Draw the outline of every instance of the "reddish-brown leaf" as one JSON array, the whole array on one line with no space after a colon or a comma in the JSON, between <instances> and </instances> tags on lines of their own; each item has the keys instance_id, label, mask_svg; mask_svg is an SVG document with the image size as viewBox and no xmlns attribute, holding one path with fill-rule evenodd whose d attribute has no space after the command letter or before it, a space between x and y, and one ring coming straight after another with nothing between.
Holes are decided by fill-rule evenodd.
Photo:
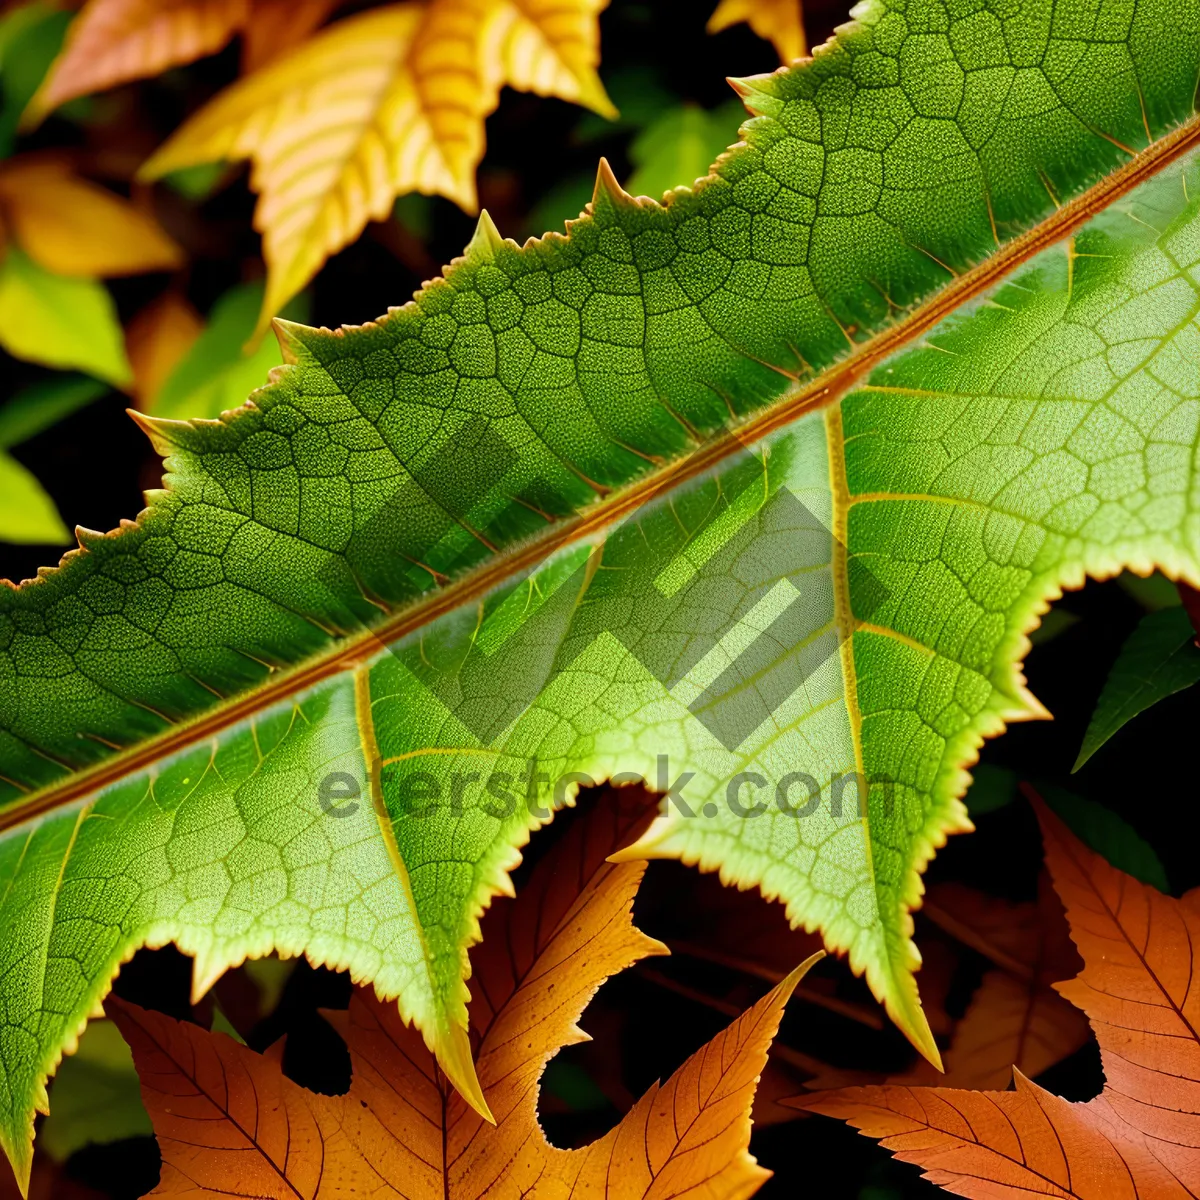
<instances>
[{"instance_id":1,"label":"reddish-brown leaf","mask_svg":"<svg viewBox=\"0 0 1200 1200\"><path fill-rule=\"evenodd\" d=\"M343 0L255 0L242 31L242 70L246 75L307 39L339 6Z\"/></svg>"},{"instance_id":2,"label":"reddish-brown leaf","mask_svg":"<svg viewBox=\"0 0 1200 1200\"><path fill-rule=\"evenodd\" d=\"M1194 963L1200 936L1200 889L1176 901L1116 870L1082 844L1034 797L1045 841L1047 863L1085 967L1076 978L1056 988L1086 1014L1100 1044L1107 1082L1102 1095L1087 1103L1068 1103L1015 1072L1016 1090L1006 1092L890 1085L846 1088L795 1099L796 1106L842 1118L881 1142L901 1159L923 1166L928 1179L958 1194L990 1200L1043 1195L1090 1200L1179 1200L1200 1195L1200 993L1194 982ZM1002 952L1013 941L1002 931L990 943Z\"/></svg>"},{"instance_id":3,"label":"reddish-brown leaf","mask_svg":"<svg viewBox=\"0 0 1200 1200\"><path fill-rule=\"evenodd\" d=\"M669 1197L689 1192L720 1197L750 1196L768 1176L749 1154L750 1106L784 1004L801 972L794 972L660 1086L650 1089L612 1132L580 1151L549 1146L537 1122L538 1080L557 1049L586 1037L575 1023L600 984L612 974L663 948L631 925L631 905L645 865L607 863L607 856L629 840L644 817L610 802L579 821L513 902L498 900L473 958L472 1032L478 1046L478 1074L497 1124L488 1126L444 1080L418 1032L401 1024L396 1008L359 989L347 1013L333 1017L351 1050L352 1084L346 1096L316 1096L282 1076L278 1054L258 1055L228 1038L113 1000L109 1010L131 1044L164 1159L157 1195L198 1197L237 1194L312 1200L352 1194L411 1198L546 1196L600 1193L615 1197Z\"/></svg>"},{"instance_id":4,"label":"reddish-brown leaf","mask_svg":"<svg viewBox=\"0 0 1200 1200\"><path fill-rule=\"evenodd\" d=\"M91 0L70 26L65 46L27 110L25 119L33 123L66 101L136 79L148 77L221 49L245 22L250 0Z\"/></svg>"}]
</instances>

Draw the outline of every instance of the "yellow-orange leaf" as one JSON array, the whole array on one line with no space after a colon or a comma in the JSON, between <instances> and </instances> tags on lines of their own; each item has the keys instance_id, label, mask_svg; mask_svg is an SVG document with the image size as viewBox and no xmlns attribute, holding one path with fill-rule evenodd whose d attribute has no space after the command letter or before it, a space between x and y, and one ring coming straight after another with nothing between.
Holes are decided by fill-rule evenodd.
<instances>
[{"instance_id":1,"label":"yellow-orange leaf","mask_svg":"<svg viewBox=\"0 0 1200 1200\"><path fill-rule=\"evenodd\" d=\"M313 276L327 256L356 238L369 220L386 218L397 195L411 190L444 195L472 212L476 206L474 172L484 148L484 117L494 109L503 82L561 96L612 113L594 68L599 55L596 14L607 0L431 0L385 7L339 21L307 43L231 87L177 131L143 168L144 178L155 178L181 167L222 158L253 160L251 186L261 194L254 221L262 234L269 275L260 328Z\"/></svg>"},{"instance_id":2,"label":"yellow-orange leaf","mask_svg":"<svg viewBox=\"0 0 1200 1200\"><path fill-rule=\"evenodd\" d=\"M757 35L773 43L783 63L789 63L808 54L802 15L801 0L721 0L706 26L709 33L717 33L739 22L747 22Z\"/></svg>"},{"instance_id":3,"label":"yellow-orange leaf","mask_svg":"<svg viewBox=\"0 0 1200 1200\"><path fill-rule=\"evenodd\" d=\"M1082 844L1035 798L1045 840L1047 863L1085 967L1076 978L1056 988L1086 1014L1100 1044L1106 1079L1102 1095L1086 1103L1068 1103L1015 1072L1016 1091L1006 1092L900 1086L853 1087L796 1099L795 1105L845 1119L907 1161L922 1165L928 1179L960 1195L994 1200L1041 1195L1088 1200L1180 1200L1200 1194L1200 992L1193 973L1200 945L1200 888L1177 901L1117 870Z\"/></svg>"},{"instance_id":4,"label":"yellow-orange leaf","mask_svg":"<svg viewBox=\"0 0 1200 1200\"><path fill-rule=\"evenodd\" d=\"M137 313L126 328L126 347L134 378L133 392L138 408L148 412L162 385L201 333L204 323L192 305L179 293L172 291L164 294Z\"/></svg>"},{"instance_id":5,"label":"yellow-orange leaf","mask_svg":"<svg viewBox=\"0 0 1200 1200\"><path fill-rule=\"evenodd\" d=\"M478 1046L478 1074L497 1124L488 1126L447 1084L416 1030L403 1026L395 1007L360 989L337 1023L352 1053L352 1084L344 1097L311 1094L282 1076L278 1055L259 1056L231 1039L111 1000L108 1008L130 1043L164 1158L158 1196L242 1196L327 1198L352 1194L434 1200L599 1194L627 1198L688 1195L749 1197L769 1175L749 1155L750 1105L786 1000L804 968L800 968L680 1068L663 1087L653 1087L609 1134L579 1151L549 1146L537 1122L538 1079L557 1049L585 1038L575 1021L605 978L662 947L632 926L630 909L645 864L611 864L606 856L628 840L637 823L610 802L579 821L514 901L500 900L488 915L484 941L473 954L472 1030Z\"/></svg>"},{"instance_id":6,"label":"yellow-orange leaf","mask_svg":"<svg viewBox=\"0 0 1200 1200\"><path fill-rule=\"evenodd\" d=\"M34 124L65 101L136 79L148 77L216 51L226 44L245 20L250 0L91 0L70 27L64 47L26 111L23 121Z\"/></svg>"},{"instance_id":7,"label":"yellow-orange leaf","mask_svg":"<svg viewBox=\"0 0 1200 1200\"><path fill-rule=\"evenodd\" d=\"M72 99L138 79L147 78L222 49L238 31L244 37L243 70L251 71L306 39L328 16L341 0L90 0L70 28L65 46L23 115L23 125L34 125L60 105Z\"/></svg>"},{"instance_id":8,"label":"yellow-orange leaf","mask_svg":"<svg viewBox=\"0 0 1200 1200\"><path fill-rule=\"evenodd\" d=\"M610 119L618 115L595 71L599 60L597 18L609 0L573 0L565 4L560 0L511 0L493 5L486 35L483 60L491 87L507 85L544 96L553 96L581 104Z\"/></svg>"},{"instance_id":9,"label":"yellow-orange leaf","mask_svg":"<svg viewBox=\"0 0 1200 1200\"><path fill-rule=\"evenodd\" d=\"M71 174L67 165L58 159L29 156L0 165L0 204L10 235L35 262L58 275L90 278L122 275L175 268L183 262L183 253L165 234L155 220L124 199L106 189Z\"/></svg>"}]
</instances>

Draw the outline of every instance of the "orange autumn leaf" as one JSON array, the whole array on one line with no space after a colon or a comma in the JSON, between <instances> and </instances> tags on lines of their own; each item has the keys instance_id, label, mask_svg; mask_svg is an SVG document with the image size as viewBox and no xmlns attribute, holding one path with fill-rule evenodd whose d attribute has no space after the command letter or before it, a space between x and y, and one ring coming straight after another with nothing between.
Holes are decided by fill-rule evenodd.
<instances>
[{"instance_id":1,"label":"orange autumn leaf","mask_svg":"<svg viewBox=\"0 0 1200 1200\"><path fill-rule=\"evenodd\" d=\"M1075 978L1056 989L1087 1015L1100 1047L1106 1081L1102 1094L1087 1103L1071 1103L1049 1093L1016 1071L1014 1092L894 1085L847 1088L796 1099L797 1106L846 1120L905 1161L923 1166L926 1178L956 1194L990 1200L1043 1195L1078 1200L1180 1200L1200 1194L1200 991L1194 984L1193 969L1200 941L1200 888L1177 901L1119 871L1085 846L1034 796L1045 842L1046 860L1085 967Z\"/></svg>"},{"instance_id":2,"label":"orange autumn leaf","mask_svg":"<svg viewBox=\"0 0 1200 1200\"><path fill-rule=\"evenodd\" d=\"M325 1198L359 1192L381 1198L539 1197L597 1193L632 1198L695 1193L723 1197L749 1197L769 1175L749 1154L750 1104L785 1002L804 968L797 970L680 1068L663 1086L654 1086L609 1134L581 1150L560 1150L548 1144L537 1122L538 1082L546 1064L561 1047L586 1039L576 1023L595 991L611 974L665 948L633 927L630 911L645 863L613 864L605 860L644 824L608 802L577 823L513 901L499 900L488 915L483 943L472 953L474 999L470 1012L479 1076L496 1123L490 1126L465 1104L441 1074L418 1032L402 1024L396 1008L359 989L347 1012L333 1017L350 1050L353 1082L343 1097L312 1094L282 1075L279 1050L260 1056L227 1037L110 999L109 1011L130 1043L163 1155L162 1177L154 1196L254 1196Z\"/></svg>"},{"instance_id":3,"label":"orange autumn leaf","mask_svg":"<svg viewBox=\"0 0 1200 1200\"><path fill-rule=\"evenodd\" d=\"M74 175L64 160L34 154L0 164L0 214L11 238L39 265L56 274L88 278L105 277L172 269L182 264L184 255L153 218L125 199L96 184Z\"/></svg>"},{"instance_id":4,"label":"orange autumn leaf","mask_svg":"<svg viewBox=\"0 0 1200 1200\"><path fill-rule=\"evenodd\" d=\"M717 33L735 24L746 22L759 37L772 42L783 63L787 64L808 54L803 22L801 0L721 0L706 26L709 33Z\"/></svg>"}]
</instances>

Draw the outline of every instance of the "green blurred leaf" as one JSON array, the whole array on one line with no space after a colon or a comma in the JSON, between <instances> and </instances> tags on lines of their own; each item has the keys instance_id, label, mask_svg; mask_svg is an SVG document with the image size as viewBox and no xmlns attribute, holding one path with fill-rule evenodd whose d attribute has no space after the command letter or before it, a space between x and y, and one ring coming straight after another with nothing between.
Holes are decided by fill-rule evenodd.
<instances>
[{"instance_id":1,"label":"green blurred leaf","mask_svg":"<svg viewBox=\"0 0 1200 1200\"><path fill-rule=\"evenodd\" d=\"M1073 770L1077 771L1119 730L1136 716L1160 701L1200 681L1200 650L1194 645L1196 634L1188 614L1181 606L1148 613L1123 645L1098 701Z\"/></svg>"},{"instance_id":2,"label":"green blurred leaf","mask_svg":"<svg viewBox=\"0 0 1200 1200\"><path fill-rule=\"evenodd\" d=\"M73 14L39 2L17 8L0 18L0 159L12 153L20 117L59 51Z\"/></svg>"},{"instance_id":3,"label":"green blurred leaf","mask_svg":"<svg viewBox=\"0 0 1200 1200\"><path fill-rule=\"evenodd\" d=\"M591 200L594 186L594 172L587 172L569 176L544 193L531 210L526 219L526 231L533 236L539 236L546 231L562 232L566 221L576 219Z\"/></svg>"},{"instance_id":4,"label":"green blurred leaf","mask_svg":"<svg viewBox=\"0 0 1200 1200\"><path fill-rule=\"evenodd\" d=\"M556 1057L547 1066L542 1076L541 1085L544 1091L555 1096L571 1110L576 1112L599 1111L609 1107L611 1103L587 1071L577 1064L566 1062Z\"/></svg>"},{"instance_id":5,"label":"green blurred leaf","mask_svg":"<svg viewBox=\"0 0 1200 1200\"><path fill-rule=\"evenodd\" d=\"M253 334L262 301L263 286L259 283L238 286L221 297L211 311L206 327L160 389L151 408L153 415L170 418L216 418L221 412L241 406L252 391L265 385L270 371L284 360L274 337L266 337L248 354L244 348ZM299 319L302 305L293 302L284 310L289 319Z\"/></svg>"},{"instance_id":6,"label":"green blurred leaf","mask_svg":"<svg viewBox=\"0 0 1200 1200\"><path fill-rule=\"evenodd\" d=\"M572 132L572 141L578 144L585 144L643 128L655 119L665 109L678 105L680 98L665 86L658 71L650 65L635 65L605 75L605 87L619 114L616 119L610 119L593 112L584 112Z\"/></svg>"},{"instance_id":7,"label":"green blurred leaf","mask_svg":"<svg viewBox=\"0 0 1200 1200\"><path fill-rule=\"evenodd\" d=\"M1175 583L1159 572L1155 572L1145 577L1126 571L1118 576L1117 582L1121 588L1147 610L1153 612L1161 609L1179 606L1181 602L1178 589Z\"/></svg>"},{"instance_id":8,"label":"green blurred leaf","mask_svg":"<svg viewBox=\"0 0 1200 1200\"><path fill-rule=\"evenodd\" d=\"M123 388L132 382L132 373L125 351L123 334L112 299L102 284L93 280L68 278L50 273L34 263L22 252L11 245L0 267L0 345L16 358L62 369L76 369Z\"/></svg>"},{"instance_id":9,"label":"green blurred leaf","mask_svg":"<svg viewBox=\"0 0 1200 1200\"><path fill-rule=\"evenodd\" d=\"M710 112L690 104L677 107L663 113L640 133L630 147L629 156L635 170L624 186L629 193L660 198L668 190L706 176L718 155L737 140L731 134L745 114L743 106L736 99Z\"/></svg>"},{"instance_id":10,"label":"green blurred leaf","mask_svg":"<svg viewBox=\"0 0 1200 1200\"><path fill-rule=\"evenodd\" d=\"M433 218L435 203L435 197L416 192L410 192L398 197L393 206L393 218L412 234L424 241L429 239L432 234Z\"/></svg>"},{"instance_id":11,"label":"green blurred leaf","mask_svg":"<svg viewBox=\"0 0 1200 1200\"><path fill-rule=\"evenodd\" d=\"M197 164L170 172L164 176L162 182L183 197L194 202L202 201L216 191L226 177L235 174L228 162L222 160L214 162Z\"/></svg>"},{"instance_id":12,"label":"green blurred leaf","mask_svg":"<svg viewBox=\"0 0 1200 1200\"><path fill-rule=\"evenodd\" d=\"M67 544L73 540L50 497L32 473L8 454L0 450L0 540L14 543L33 544Z\"/></svg>"},{"instance_id":13,"label":"green blurred leaf","mask_svg":"<svg viewBox=\"0 0 1200 1200\"><path fill-rule=\"evenodd\" d=\"M140 1086L129 1048L111 1020L92 1021L82 1036L77 1051L64 1060L57 1073L52 1087L53 1111L43 1123L38 1142L55 1161L62 1162L77 1150L89 1144L106 1143L153 1134L153 1127L141 1101Z\"/></svg>"},{"instance_id":14,"label":"green blurred leaf","mask_svg":"<svg viewBox=\"0 0 1200 1200\"><path fill-rule=\"evenodd\" d=\"M211 1028L214 1033L223 1033L242 1045L246 1045L245 1040L218 1004L214 1008Z\"/></svg>"},{"instance_id":15,"label":"green blurred leaf","mask_svg":"<svg viewBox=\"0 0 1200 1200\"><path fill-rule=\"evenodd\" d=\"M1017 773L1013 770L980 762L972 770L973 781L964 798L970 816L974 818L1007 806L1015 799L1018 793L1019 781Z\"/></svg>"},{"instance_id":16,"label":"green blurred leaf","mask_svg":"<svg viewBox=\"0 0 1200 1200\"><path fill-rule=\"evenodd\" d=\"M107 393L110 387L98 379L74 374L59 374L26 387L0 408L0 450L20 444Z\"/></svg>"},{"instance_id":17,"label":"green blurred leaf","mask_svg":"<svg viewBox=\"0 0 1200 1200\"><path fill-rule=\"evenodd\" d=\"M1103 805L1054 786L1039 785L1036 790L1051 808L1086 845L1106 859L1112 866L1165 893L1169 891L1169 883L1165 869L1155 850L1120 816Z\"/></svg>"},{"instance_id":18,"label":"green blurred leaf","mask_svg":"<svg viewBox=\"0 0 1200 1200\"><path fill-rule=\"evenodd\" d=\"M1077 615L1065 609L1058 607L1054 607L1043 616L1038 625L1029 635L1031 644L1036 646L1050 642L1078 623L1080 619Z\"/></svg>"},{"instance_id":19,"label":"green blurred leaf","mask_svg":"<svg viewBox=\"0 0 1200 1200\"><path fill-rule=\"evenodd\" d=\"M279 1004L288 982L294 973L298 960L294 958L282 958L273 955L262 958L248 959L241 968L254 984L258 992L258 1014L260 1018L272 1013Z\"/></svg>"}]
</instances>

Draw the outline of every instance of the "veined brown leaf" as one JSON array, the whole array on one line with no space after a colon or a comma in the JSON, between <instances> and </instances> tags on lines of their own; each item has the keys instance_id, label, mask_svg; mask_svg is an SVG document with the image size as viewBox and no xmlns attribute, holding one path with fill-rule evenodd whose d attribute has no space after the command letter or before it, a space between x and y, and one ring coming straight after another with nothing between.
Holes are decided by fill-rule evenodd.
<instances>
[{"instance_id":1,"label":"veined brown leaf","mask_svg":"<svg viewBox=\"0 0 1200 1200\"><path fill-rule=\"evenodd\" d=\"M905 1160L924 1167L925 1177L957 1194L989 1200L1045 1195L1085 1200L1184 1200L1200 1192L1200 994L1193 977L1200 932L1200 888L1177 901L1115 869L1084 845L1034 796L1045 841L1047 862L1085 967L1074 980L1056 985L1058 991L1087 1015L1100 1046L1107 1081L1101 1095L1086 1103L1070 1103L1045 1091L1015 1070L1016 1090L1005 1092L900 1086L853 1087L795 1099L795 1106L845 1119Z\"/></svg>"},{"instance_id":2,"label":"veined brown leaf","mask_svg":"<svg viewBox=\"0 0 1200 1200\"><path fill-rule=\"evenodd\" d=\"M537 1123L538 1079L558 1048L587 1038L575 1023L603 980L645 956L666 950L631 924L631 907L645 864L605 861L651 815L643 804L640 818L622 804L596 804L537 869L514 901L500 900L488 915L485 940L472 956L477 987L470 1014L480 1076L496 1125L489 1125L453 1091L415 1029L404 1025L395 1007L360 988L347 1011L332 1018L349 1045L354 1077L344 1097L311 1094L282 1076L278 1049L262 1057L231 1039L113 999L108 1009L131 1045L165 1162L156 1196L212 1197L241 1194L321 1200L362 1190L373 1196L436 1200L604 1194L610 1197L751 1196L770 1175L749 1155L750 1104L785 1002L807 965L798 968L659 1087L653 1087L609 1134L581 1150L561 1150L548 1144Z\"/></svg>"},{"instance_id":3,"label":"veined brown leaf","mask_svg":"<svg viewBox=\"0 0 1200 1200\"><path fill-rule=\"evenodd\" d=\"M808 51L803 21L801 0L721 0L708 22L709 33L717 33L735 24L746 22L759 37L772 42L785 65L806 55Z\"/></svg>"},{"instance_id":4,"label":"veined brown leaf","mask_svg":"<svg viewBox=\"0 0 1200 1200\"><path fill-rule=\"evenodd\" d=\"M614 112L595 71L598 55L597 15L607 0L572 0L567 5L538 0L430 0L428 4L403 3L349 17L274 63L228 89L182 127L143 167L143 177L153 179L182 167L216 159L252 159L251 186L261 194L254 222L262 233L269 276L258 332L312 276L327 257L357 237L368 220L386 217L397 194L413 190L447 196L469 211L477 209L474 172L484 149L484 117L495 108L503 83L587 105L606 116Z\"/></svg>"}]
</instances>

